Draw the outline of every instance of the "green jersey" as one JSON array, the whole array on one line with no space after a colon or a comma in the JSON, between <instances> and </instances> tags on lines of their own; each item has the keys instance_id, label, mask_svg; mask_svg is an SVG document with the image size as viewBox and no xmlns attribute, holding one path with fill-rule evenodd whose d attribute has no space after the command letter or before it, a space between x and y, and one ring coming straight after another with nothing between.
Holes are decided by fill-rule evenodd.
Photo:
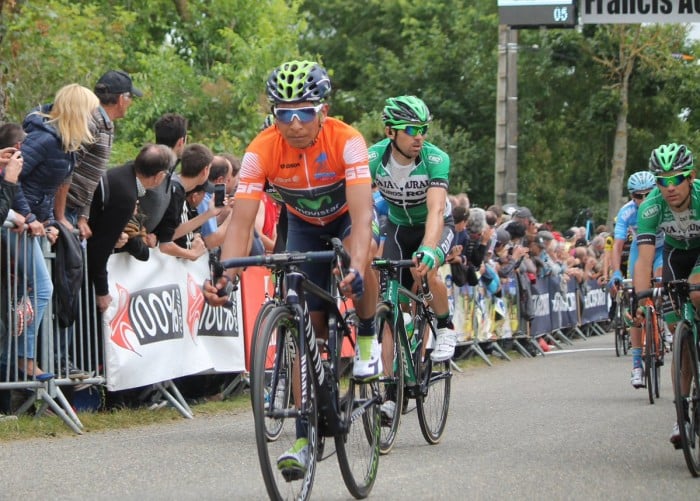
<instances>
[{"instance_id":1,"label":"green jersey","mask_svg":"<svg viewBox=\"0 0 700 501\"><path fill-rule=\"evenodd\" d=\"M448 184L450 159L447 154L429 142L424 142L421 152L414 162L404 166L397 163L391 155L390 139L387 138L369 147L369 165L372 178L389 207L388 217L391 222L397 225L412 226L424 224L427 218L427 190L432 187L439 187L447 190ZM445 210L445 217L451 215L448 203Z\"/></svg>"},{"instance_id":2,"label":"green jersey","mask_svg":"<svg viewBox=\"0 0 700 501\"><path fill-rule=\"evenodd\" d=\"M690 193L691 198L689 208L681 212L672 211L668 204L664 199L658 187L653 189L638 209L637 222L638 226L637 233L637 245L648 244L654 244L657 230L662 230L665 235L664 240L665 244L677 249L693 249L700 248L700 180L694 180L691 186Z\"/></svg>"}]
</instances>

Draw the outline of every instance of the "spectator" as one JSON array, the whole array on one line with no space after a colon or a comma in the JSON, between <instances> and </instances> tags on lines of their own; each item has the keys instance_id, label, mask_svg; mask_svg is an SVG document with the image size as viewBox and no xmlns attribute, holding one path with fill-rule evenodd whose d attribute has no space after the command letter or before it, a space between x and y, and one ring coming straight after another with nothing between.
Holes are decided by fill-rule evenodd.
<instances>
[{"instance_id":1,"label":"spectator","mask_svg":"<svg viewBox=\"0 0 700 501\"><path fill-rule=\"evenodd\" d=\"M77 84L69 84L58 91L52 104L44 105L33 111L25 118L23 125L27 135L21 147L24 163L20 179L20 185L15 202L15 210L25 217L29 233L34 237L46 236L52 244L58 237L58 232L54 226L54 203L56 191L72 172L79 149L84 144L91 144L94 140L90 125L92 115L99 105L99 101L92 91ZM36 292L32 296L35 317L27 333L27 340L18 347L18 370L29 376L47 378L54 377L44 373L34 361L35 344L41 322L53 292L53 285L44 260L38 238L32 238L25 250L20 244L18 260L23 271L27 274L29 287Z\"/></svg>"},{"instance_id":2,"label":"spectator","mask_svg":"<svg viewBox=\"0 0 700 501\"><path fill-rule=\"evenodd\" d=\"M11 208L16 194L18 178L23 164L23 160L21 156L21 145L26 135L20 124L16 123L7 123L0 126L0 178L0 222L11 222L19 232L24 226L24 218L13 210Z\"/></svg>"},{"instance_id":3,"label":"spectator","mask_svg":"<svg viewBox=\"0 0 700 501\"><path fill-rule=\"evenodd\" d=\"M135 210L138 195L144 193L146 189L154 187L163 182L176 160L173 151L164 145L147 145L142 148L134 161L107 171L101 183L99 183L93 198L89 223L93 231L91 238L87 240L88 272L94 285L98 312L104 312L111 303L112 298L109 294L107 274L107 261Z\"/></svg>"},{"instance_id":4,"label":"spectator","mask_svg":"<svg viewBox=\"0 0 700 501\"><path fill-rule=\"evenodd\" d=\"M191 260L195 260L206 253L206 247L200 235L194 233L204 220L217 215L220 209L210 208L210 213L205 215L199 220L195 219L191 220L187 217L186 197L187 193L208 182L208 177L213 155L207 146L199 144L190 144L183 149L181 160L181 171L180 176L173 176L171 180L170 203L161 221L154 231L158 239L161 252L173 256ZM179 245L175 242L181 237L185 237L184 246Z\"/></svg>"},{"instance_id":5,"label":"spectator","mask_svg":"<svg viewBox=\"0 0 700 501\"><path fill-rule=\"evenodd\" d=\"M91 131L94 138L93 142L84 146L79 150L74 171L68 181L60 186L56 196L55 213L56 218L66 228L70 230L77 226L81 238L88 239L92 233L87 223L93 194L107 167L111 154L114 131L114 121L124 117L134 98L143 96L142 91L134 87L132 80L128 73L118 70L113 70L102 75L95 86L94 93L98 97L100 105L92 114Z\"/></svg>"},{"instance_id":6,"label":"spectator","mask_svg":"<svg viewBox=\"0 0 700 501\"><path fill-rule=\"evenodd\" d=\"M145 194L139 197L139 204L140 210L144 215L144 224L149 235L159 225L170 203L171 191L171 177L179 162L187 140L187 132L188 122L184 116L174 113L166 113L157 120L154 126L156 144L160 144L170 147L177 158L177 162L172 166L165 181L153 189L146 190Z\"/></svg>"},{"instance_id":7,"label":"spectator","mask_svg":"<svg viewBox=\"0 0 700 501\"><path fill-rule=\"evenodd\" d=\"M228 196L229 191L229 187L232 183L233 171L233 165L225 156L219 155L215 155L212 161L209 174L209 181L214 186L222 184L225 185L225 191L227 194L224 201L224 205L218 216L204 221L200 228L202 237L208 249L213 249L220 246L223 242L226 232L228 223L232 212L228 206L234 198ZM199 215L208 213L210 209L210 203L213 195L205 190L203 193L203 198L197 206L197 210Z\"/></svg>"}]
</instances>

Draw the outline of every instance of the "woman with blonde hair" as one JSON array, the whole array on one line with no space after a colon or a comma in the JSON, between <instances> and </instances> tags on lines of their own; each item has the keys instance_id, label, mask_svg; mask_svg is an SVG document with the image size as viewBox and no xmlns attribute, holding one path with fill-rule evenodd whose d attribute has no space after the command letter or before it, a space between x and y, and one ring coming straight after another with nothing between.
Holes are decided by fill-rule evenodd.
<instances>
[{"instance_id":1,"label":"woman with blonde hair","mask_svg":"<svg viewBox=\"0 0 700 501\"><path fill-rule=\"evenodd\" d=\"M72 173L79 148L94 141L92 131L92 113L99 107L99 100L91 90L77 84L68 84L58 91L52 104L43 105L28 114L22 124L27 135L21 147L24 162L21 174L14 209L25 217L31 239L26 246L26 263L23 237L16 237L17 260L27 278L27 285L35 314L34 321L26 327L26 335L17 341L17 370L27 378L50 379L53 375L42 372L34 361L36 338L44 313L53 293L53 285L44 260L38 237L46 236L53 245L59 235L54 216L54 200L57 189Z\"/></svg>"}]
</instances>

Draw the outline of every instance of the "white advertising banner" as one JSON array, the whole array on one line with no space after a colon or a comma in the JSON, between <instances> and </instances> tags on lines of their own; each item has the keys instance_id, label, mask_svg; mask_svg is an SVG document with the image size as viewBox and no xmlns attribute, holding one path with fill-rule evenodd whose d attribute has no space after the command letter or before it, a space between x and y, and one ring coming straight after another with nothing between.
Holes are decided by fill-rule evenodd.
<instances>
[{"instance_id":1,"label":"white advertising banner","mask_svg":"<svg viewBox=\"0 0 700 501\"><path fill-rule=\"evenodd\" d=\"M201 287L209 272L207 254L194 262L167 256L152 248L149 261L138 261L126 253L112 254L108 263L110 291L113 301L103 317L106 360L107 388L112 391L143 386L205 371L224 372L237 372L245 370L245 359L242 315L240 306L240 290L232 294L232 307L210 307L204 300Z\"/></svg>"},{"instance_id":2,"label":"white advertising banner","mask_svg":"<svg viewBox=\"0 0 700 501\"><path fill-rule=\"evenodd\" d=\"M625 24L648 23L695 23L700 22L700 0L580 0L578 4L579 13L583 24Z\"/></svg>"}]
</instances>

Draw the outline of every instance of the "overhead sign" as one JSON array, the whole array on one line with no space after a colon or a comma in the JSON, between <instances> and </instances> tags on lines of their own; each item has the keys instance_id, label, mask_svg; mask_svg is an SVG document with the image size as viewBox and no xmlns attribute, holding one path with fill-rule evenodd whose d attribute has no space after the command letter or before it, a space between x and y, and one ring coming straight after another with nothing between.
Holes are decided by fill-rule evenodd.
<instances>
[{"instance_id":1,"label":"overhead sign","mask_svg":"<svg viewBox=\"0 0 700 501\"><path fill-rule=\"evenodd\" d=\"M498 0L499 18L499 24L508 25L513 28L535 28L540 27L565 28L571 28L577 25L578 19L574 0Z\"/></svg>"},{"instance_id":2,"label":"overhead sign","mask_svg":"<svg viewBox=\"0 0 700 501\"><path fill-rule=\"evenodd\" d=\"M579 10L583 24L625 24L648 23L685 23L700 22L700 0L579 0Z\"/></svg>"}]
</instances>

